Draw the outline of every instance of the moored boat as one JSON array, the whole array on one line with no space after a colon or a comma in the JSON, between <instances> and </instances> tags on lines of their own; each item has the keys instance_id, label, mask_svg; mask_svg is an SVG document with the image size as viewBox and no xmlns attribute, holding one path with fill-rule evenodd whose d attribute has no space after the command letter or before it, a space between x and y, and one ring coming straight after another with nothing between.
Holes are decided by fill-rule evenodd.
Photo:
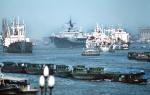
<instances>
[{"instance_id":1,"label":"moored boat","mask_svg":"<svg viewBox=\"0 0 150 95\"><path fill-rule=\"evenodd\" d=\"M1 82L0 87L0 95L36 95L38 91L39 90L31 88L29 83L27 79L23 78L14 77L10 76L2 76L4 77L0 77L0 84Z\"/></svg>"},{"instance_id":2,"label":"moored boat","mask_svg":"<svg viewBox=\"0 0 150 95\"><path fill-rule=\"evenodd\" d=\"M97 49L88 48L84 49L81 55L84 56L99 56L100 55L100 51Z\"/></svg>"},{"instance_id":3,"label":"moored boat","mask_svg":"<svg viewBox=\"0 0 150 95\"><path fill-rule=\"evenodd\" d=\"M150 62L150 52L128 52L128 58L131 59L142 61L146 61Z\"/></svg>"}]
</instances>

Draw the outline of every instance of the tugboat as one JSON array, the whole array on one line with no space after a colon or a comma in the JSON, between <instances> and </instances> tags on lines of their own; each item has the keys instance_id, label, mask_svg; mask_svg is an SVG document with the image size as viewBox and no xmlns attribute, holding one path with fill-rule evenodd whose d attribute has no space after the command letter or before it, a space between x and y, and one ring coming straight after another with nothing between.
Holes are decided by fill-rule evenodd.
<instances>
[{"instance_id":1,"label":"tugboat","mask_svg":"<svg viewBox=\"0 0 150 95\"><path fill-rule=\"evenodd\" d=\"M3 19L3 27L2 25L3 30L2 39L3 37L2 41L3 39L3 48L4 52L11 53L32 53L32 43L29 38L26 37L25 32L25 26L24 21L21 23L20 24L19 18L18 16L18 20L14 19L13 18L13 22L9 24L8 23L6 19Z\"/></svg>"},{"instance_id":2,"label":"tugboat","mask_svg":"<svg viewBox=\"0 0 150 95\"><path fill-rule=\"evenodd\" d=\"M142 69L140 72L132 72L126 73L118 74L119 76L117 80L119 82L127 83L134 84L146 84L147 83L147 79L144 79L143 77L145 73Z\"/></svg>"},{"instance_id":3,"label":"tugboat","mask_svg":"<svg viewBox=\"0 0 150 95\"><path fill-rule=\"evenodd\" d=\"M56 33L54 36L50 36L50 39L53 44L54 42L54 45L58 48L74 48L79 47L77 48L82 47L86 46L85 45L86 40L87 36L87 34L82 32L81 30L74 26L74 22L73 24L71 19L70 19L66 26L67 26L67 28L64 32L60 32L60 33L56 35Z\"/></svg>"},{"instance_id":4,"label":"tugboat","mask_svg":"<svg viewBox=\"0 0 150 95\"><path fill-rule=\"evenodd\" d=\"M84 49L81 55L84 56L99 56L100 55L100 51L97 49L91 48L87 48L85 49Z\"/></svg>"},{"instance_id":5,"label":"tugboat","mask_svg":"<svg viewBox=\"0 0 150 95\"><path fill-rule=\"evenodd\" d=\"M92 38L91 36L91 38L86 40L86 49L85 47L81 55L84 56L99 56L100 54L99 48L98 50L96 43L94 42L96 41L91 40Z\"/></svg>"}]
</instances>

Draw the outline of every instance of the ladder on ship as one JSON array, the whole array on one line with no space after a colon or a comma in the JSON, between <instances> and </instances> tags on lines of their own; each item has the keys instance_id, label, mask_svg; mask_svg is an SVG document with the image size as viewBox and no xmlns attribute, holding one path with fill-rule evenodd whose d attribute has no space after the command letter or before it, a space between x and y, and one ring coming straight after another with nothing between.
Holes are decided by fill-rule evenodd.
<instances>
[{"instance_id":1,"label":"ladder on ship","mask_svg":"<svg viewBox=\"0 0 150 95\"><path fill-rule=\"evenodd\" d=\"M25 42L26 44L25 40L24 42L21 42L21 53L25 53L26 47Z\"/></svg>"}]
</instances>

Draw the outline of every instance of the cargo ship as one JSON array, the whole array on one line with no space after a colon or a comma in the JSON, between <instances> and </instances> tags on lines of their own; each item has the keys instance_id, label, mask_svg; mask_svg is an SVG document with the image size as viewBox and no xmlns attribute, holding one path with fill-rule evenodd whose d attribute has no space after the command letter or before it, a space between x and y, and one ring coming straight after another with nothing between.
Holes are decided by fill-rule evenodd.
<instances>
[{"instance_id":1,"label":"cargo ship","mask_svg":"<svg viewBox=\"0 0 150 95\"><path fill-rule=\"evenodd\" d=\"M12 23L8 23L6 19L3 19L2 24L3 33L2 34L2 39L3 51L9 53L32 53L32 41L31 43L30 38L26 37L25 30L25 25L23 20L21 24L18 16L18 19L14 18L16 19L13 19Z\"/></svg>"},{"instance_id":2,"label":"cargo ship","mask_svg":"<svg viewBox=\"0 0 150 95\"><path fill-rule=\"evenodd\" d=\"M68 23L66 24L66 28L64 32L59 32L59 33L52 36L50 36L50 41L56 46L54 47L61 48L75 48L84 47L85 45L86 40L87 36L87 34L83 32L82 31L82 30L76 27L74 23L73 23L71 19L70 19Z\"/></svg>"}]
</instances>

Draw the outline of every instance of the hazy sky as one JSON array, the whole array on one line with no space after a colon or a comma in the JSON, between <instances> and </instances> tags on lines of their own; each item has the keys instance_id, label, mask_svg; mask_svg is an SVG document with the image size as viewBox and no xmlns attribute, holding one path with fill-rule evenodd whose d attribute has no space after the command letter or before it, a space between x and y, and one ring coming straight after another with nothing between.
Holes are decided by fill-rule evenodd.
<instances>
[{"instance_id":1,"label":"hazy sky","mask_svg":"<svg viewBox=\"0 0 150 95\"><path fill-rule=\"evenodd\" d=\"M0 0L0 23L2 20L2 18L5 17L9 19L10 19L16 16L20 16L20 18L25 20L25 22L27 25L27 32L29 36L35 38L39 38L50 35L53 32L60 32L63 28L62 29L63 25L69 20L70 16L76 24L80 26L82 26L84 31L88 31L94 28L96 24L97 23L105 25L109 25L113 24L114 25L121 24L125 27L128 32L133 33L137 33L137 27L142 26L150 26L150 0ZM0 24L0 30L2 30L1 27L1 23Z\"/></svg>"}]
</instances>

